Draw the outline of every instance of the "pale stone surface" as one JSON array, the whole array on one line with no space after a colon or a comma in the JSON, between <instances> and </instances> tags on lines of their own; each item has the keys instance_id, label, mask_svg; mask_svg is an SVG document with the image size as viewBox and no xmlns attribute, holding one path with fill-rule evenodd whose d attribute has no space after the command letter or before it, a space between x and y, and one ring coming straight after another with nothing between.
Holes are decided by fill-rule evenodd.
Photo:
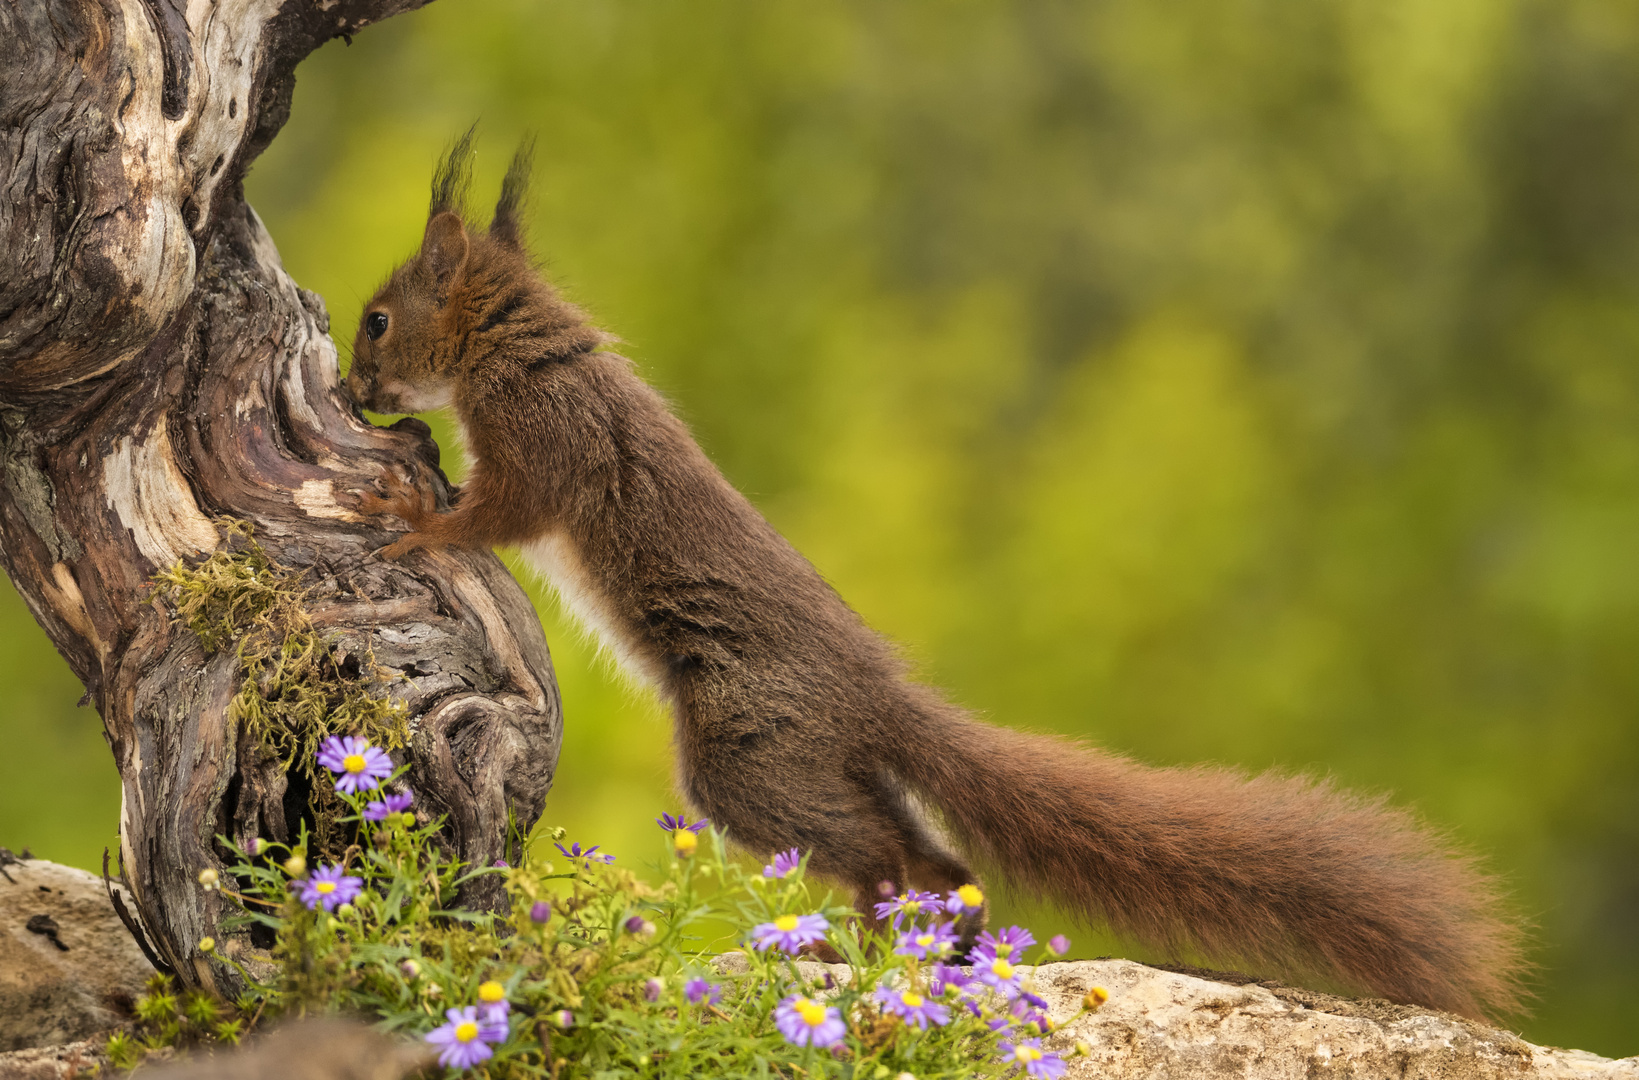
<instances>
[{"instance_id":1,"label":"pale stone surface","mask_svg":"<svg viewBox=\"0 0 1639 1080\"><path fill-rule=\"evenodd\" d=\"M83 1076L94 1070L97 1076L105 1070L107 1060L103 1050L103 1040L84 1040L67 1044L0 1053L0 1080L69 1080Z\"/></svg>"},{"instance_id":2,"label":"pale stone surface","mask_svg":"<svg viewBox=\"0 0 1639 1080\"><path fill-rule=\"evenodd\" d=\"M0 875L0 1052L65 1044L110 1030L130 1020L130 1008L153 970L115 913L99 876L43 860L8 861ZM55 926L55 934L30 931L30 920L41 930Z\"/></svg>"},{"instance_id":3,"label":"pale stone surface","mask_svg":"<svg viewBox=\"0 0 1639 1080\"><path fill-rule=\"evenodd\" d=\"M1063 1025L1045 1044L1069 1057L1067 1080L1197 1080L1204 1077L1253 1080L1314 1080L1329 1077L1352 1080L1503 1080L1639 1080L1639 1056L1614 1061L1581 1051L1535 1046L1510 1033L1447 1014L1375 1000L1355 1000L1270 984L1239 985L1152 968L1121 959L1047 964L1027 971L1054 1021ZM802 962L796 965L805 979L820 982L829 974L838 984L851 978L847 966ZM1111 998L1099 1011L1075 1018L1085 994L1096 985L1106 988ZM743 954L720 956L716 969L731 976L748 970ZM1078 1039L1090 1045L1091 1057L1071 1057Z\"/></svg>"},{"instance_id":4,"label":"pale stone surface","mask_svg":"<svg viewBox=\"0 0 1639 1080\"><path fill-rule=\"evenodd\" d=\"M1533 1046L1513 1034L1446 1014L1370 1000L1356 1001L1293 988L1227 984L1150 968L1127 961L1109 960L1046 965L1036 971L1038 990L1050 1003L1050 1017L1067 1021L1091 986L1101 985L1110 992L1110 1001L1095 1013L1068 1023L1048 1044L1068 1051L1078 1038L1092 1045L1092 1057L1071 1062L1070 1077L1241 1077L1274 1080L1323 1077L1374 1078L1428 1077L1449 1080L1524 1078L1639 1080L1639 1057L1614 1061L1583 1052Z\"/></svg>"},{"instance_id":5,"label":"pale stone surface","mask_svg":"<svg viewBox=\"0 0 1639 1080\"><path fill-rule=\"evenodd\" d=\"M190 1059L151 1070L146 1065L136 1075L147 1080L397 1080L427 1068L427 1075L443 1075L442 1069L432 1069L436 1056L429 1046L409 1039L390 1036L358 1023L329 1018L300 1020L248 1041L243 1047L213 1055L194 1055Z\"/></svg>"}]
</instances>

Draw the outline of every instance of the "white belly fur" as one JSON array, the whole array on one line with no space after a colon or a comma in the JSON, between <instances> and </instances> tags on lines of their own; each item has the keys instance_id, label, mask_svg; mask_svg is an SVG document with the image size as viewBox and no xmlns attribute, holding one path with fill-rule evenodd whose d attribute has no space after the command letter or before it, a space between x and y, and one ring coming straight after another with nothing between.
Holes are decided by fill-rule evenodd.
<instances>
[{"instance_id":1,"label":"white belly fur","mask_svg":"<svg viewBox=\"0 0 1639 1080\"><path fill-rule=\"evenodd\" d=\"M566 534L553 533L520 546L520 553L525 563L553 588L563 605L612 657L624 673L657 689L662 686L656 662L615 616L613 606L588 573L579 552Z\"/></svg>"}]
</instances>

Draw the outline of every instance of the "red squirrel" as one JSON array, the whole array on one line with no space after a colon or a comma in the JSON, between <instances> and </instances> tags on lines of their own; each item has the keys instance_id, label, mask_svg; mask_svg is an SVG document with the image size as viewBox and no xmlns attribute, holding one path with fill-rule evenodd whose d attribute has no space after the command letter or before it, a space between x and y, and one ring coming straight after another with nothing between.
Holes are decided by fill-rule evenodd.
<instances>
[{"instance_id":1,"label":"red squirrel","mask_svg":"<svg viewBox=\"0 0 1639 1080\"><path fill-rule=\"evenodd\" d=\"M626 666L654 684L673 710L680 786L687 800L739 844L759 855L795 847L811 853L811 870L847 885L867 920L883 881L942 892L978 881L962 853L999 869L1015 886L1168 953L1192 952L1295 975L1315 975L1391 998L1475 1017L1520 1006L1521 934L1503 915L1494 883L1404 812L1305 778L1149 767L1068 740L988 726L907 675L906 666L709 460L664 400L538 272L524 246L520 215L530 167L527 146L513 159L487 232L468 228L463 207L472 147L470 131L438 166L423 242L363 309L346 388L362 407L389 414L454 406L474 464L449 512L389 473L386 496L361 494L364 513L397 515L414 529L380 553L396 559L419 547L515 545ZM962 928L970 943L983 913Z\"/></svg>"}]
</instances>

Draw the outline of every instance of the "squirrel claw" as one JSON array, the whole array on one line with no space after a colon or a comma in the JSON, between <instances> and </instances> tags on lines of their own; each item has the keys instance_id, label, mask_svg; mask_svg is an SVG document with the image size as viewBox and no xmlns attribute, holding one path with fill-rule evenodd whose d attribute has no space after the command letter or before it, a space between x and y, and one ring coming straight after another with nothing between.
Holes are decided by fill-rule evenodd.
<instances>
[{"instance_id":1,"label":"squirrel claw","mask_svg":"<svg viewBox=\"0 0 1639 1080\"><path fill-rule=\"evenodd\" d=\"M384 561L396 561L413 550L422 546L419 533L410 533L401 539L378 550L375 554Z\"/></svg>"},{"instance_id":2,"label":"squirrel claw","mask_svg":"<svg viewBox=\"0 0 1639 1080\"><path fill-rule=\"evenodd\" d=\"M395 471L388 470L381 475L380 482L385 491L385 496L369 489L358 493L358 504L362 513L368 516L393 515L408 522L418 530L428 517L436 513L436 505L432 494L417 487L404 479Z\"/></svg>"}]
</instances>

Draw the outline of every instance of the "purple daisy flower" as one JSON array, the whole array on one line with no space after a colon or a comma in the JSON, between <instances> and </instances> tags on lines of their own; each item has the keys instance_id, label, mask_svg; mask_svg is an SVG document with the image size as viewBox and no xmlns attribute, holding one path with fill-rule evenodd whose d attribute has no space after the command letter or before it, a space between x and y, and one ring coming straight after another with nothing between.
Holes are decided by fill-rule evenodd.
<instances>
[{"instance_id":1,"label":"purple daisy flower","mask_svg":"<svg viewBox=\"0 0 1639 1080\"><path fill-rule=\"evenodd\" d=\"M711 983L702 978L697 977L690 980L685 984L684 991L685 998L692 1004L697 1004L705 1003L714 1005L720 1001L724 988L719 984Z\"/></svg>"},{"instance_id":2,"label":"purple daisy flower","mask_svg":"<svg viewBox=\"0 0 1639 1080\"><path fill-rule=\"evenodd\" d=\"M1016 960L1028 946L1035 944L1035 940L1029 931L1019 926L1010 926L997 935L986 932L979 935L973 953L975 963L981 962L980 958L987 960L999 958Z\"/></svg>"},{"instance_id":3,"label":"purple daisy flower","mask_svg":"<svg viewBox=\"0 0 1639 1080\"><path fill-rule=\"evenodd\" d=\"M480 1017L491 1023L500 1025L503 1035L507 1028L510 1006L504 986L497 981L491 980L480 984L478 990Z\"/></svg>"},{"instance_id":4,"label":"purple daisy flower","mask_svg":"<svg viewBox=\"0 0 1639 1080\"><path fill-rule=\"evenodd\" d=\"M948 1008L936 1001L926 998L912 990L897 991L884 986L878 986L875 996L885 1012L898 1016L908 1025L914 1025L924 1030L931 1024L941 1026L949 1022L950 1016Z\"/></svg>"},{"instance_id":5,"label":"purple daisy flower","mask_svg":"<svg viewBox=\"0 0 1639 1080\"><path fill-rule=\"evenodd\" d=\"M1067 1066L1059 1054L1041 1049L1041 1039L1033 1038L999 1043L999 1050L1004 1060L1008 1060L1016 1068L1020 1068L1035 1080L1056 1080L1064 1075Z\"/></svg>"},{"instance_id":6,"label":"purple daisy flower","mask_svg":"<svg viewBox=\"0 0 1639 1080\"><path fill-rule=\"evenodd\" d=\"M362 890L363 883L361 878L344 874L343 866L334 865L317 869L308 877L301 880L298 898L310 910L315 910L322 905L325 911L333 911L342 904L351 902Z\"/></svg>"},{"instance_id":7,"label":"purple daisy flower","mask_svg":"<svg viewBox=\"0 0 1639 1080\"><path fill-rule=\"evenodd\" d=\"M1052 1029L1044 1009L1045 1005L1033 1007L1036 1002L1043 1002L1040 998L1026 992L1021 992L1021 996L1014 1000L1009 1008L1007 1017L998 1017L990 1021L989 1026L998 1031L1016 1024L1023 1026L1034 1025L1034 1031L1020 1030L1020 1036L1045 1035Z\"/></svg>"},{"instance_id":8,"label":"purple daisy flower","mask_svg":"<svg viewBox=\"0 0 1639 1080\"><path fill-rule=\"evenodd\" d=\"M773 1014L776 1027L788 1042L798 1046L829 1047L839 1042L845 1037L847 1029L837 1009L812 1001L800 994L793 994L779 1003Z\"/></svg>"},{"instance_id":9,"label":"purple daisy flower","mask_svg":"<svg viewBox=\"0 0 1639 1080\"><path fill-rule=\"evenodd\" d=\"M709 818L703 818L691 824L687 820L685 815L680 814L675 817L667 813L663 813L660 817L655 819L657 824L668 833L683 829L697 834L709 824Z\"/></svg>"},{"instance_id":10,"label":"purple daisy flower","mask_svg":"<svg viewBox=\"0 0 1639 1080\"><path fill-rule=\"evenodd\" d=\"M338 775L335 785L336 790L353 794L363 788L376 788L380 781L393 775L394 766L389 756L382 750L372 746L362 738L354 736L331 736L321 744L316 754L318 763Z\"/></svg>"},{"instance_id":11,"label":"purple daisy flower","mask_svg":"<svg viewBox=\"0 0 1639 1080\"><path fill-rule=\"evenodd\" d=\"M942 924L925 927L913 926L899 937L893 953L923 959L936 958L949 952L958 940L953 921Z\"/></svg>"},{"instance_id":12,"label":"purple daisy flower","mask_svg":"<svg viewBox=\"0 0 1639 1080\"><path fill-rule=\"evenodd\" d=\"M583 850L579 842L574 842L569 849L560 844L555 844L558 850L565 856L569 858L585 858L589 860L612 864L616 857L610 854L595 854L601 845L594 845Z\"/></svg>"},{"instance_id":13,"label":"purple daisy flower","mask_svg":"<svg viewBox=\"0 0 1639 1080\"><path fill-rule=\"evenodd\" d=\"M489 1058L494 1054L490 1044L504 1041L507 1036L506 1024L479 1017L476 1005L463 1008L451 1008L446 1011L447 1023L428 1033L423 1040L440 1047L438 1059L443 1066L465 1069Z\"/></svg>"},{"instance_id":14,"label":"purple daisy flower","mask_svg":"<svg viewBox=\"0 0 1639 1080\"><path fill-rule=\"evenodd\" d=\"M413 792L407 791L401 794L385 794L382 800L369 802L366 806L363 815L366 820L382 822L390 815L406 811L413 802Z\"/></svg>"},{"instance_id":15,"label":"purple daisy flower","mask_svg":"<svg viewBox=\"0 0 1639 1080\"><path fill-rule=\"evenodd\" d=\"M765 951L771 947L777 947L790 954L796 954L803 946L821 941L829 927L828 921L820 914L800 915L783 915L768 923L760 924L753 928L753 944L759 951Z\"/></svg>"},{"instance_id":16,"label":"purple daisy flower","mask_svg":"<svg viewBox=\"0 0 1639 1080\"><path fill-rule=\"evenodd\" d=\"M765 866L762 873L765 878L783 878L799 868L801 860L800 850L794 847L787 851L776 854L773 858L771 864Z\"/></svg>"},{"instance_id":17,"label":"purple daisy flower","mask_svg":"<svg viewBox=\"0 0 1639 1080\"><path fill-rule=\"evenodd\" d=\"M974 980L959 967L935 962L930 971L930 993L935 996L943 996L950 987L962 991Z\"/></svg>"},{"instance_id":18,"label":"purple daisy flower","mask_svg":"<svg viewBox=\"0 0 1639 1080\"><path fill-rule=\"evenodd\" d=\"M882 920L894 915L893 923L897 927L901 912L916 918L925 906L930 908L942 906L936 893L912 889L885 902L875 904L875 917Z\"/></svg>"},{"instance_id":19,"label":"purple daisy flower","mask_svg":"<svg viewBox=\"0 0 1639 1080\"><path fill-rule=\"evenodd\" d=\"M982 911L985 899L983 893L976 885L967 884L949 893L945 902L946 911L951 914L960 915Z\"/></svg>"},{"instance_id":20,"label":"purple daisy flower","mask_svg":"<svg viewBox=\"0 0 1639 1080\"><path fill-rule=\"evenodd\" d=\"M973 974L976 979L1009 999L1017 997L1020 992L1019 984L1021 975L1006 958L988 958L974 963Z\"/></svg>"}]
</instances>

